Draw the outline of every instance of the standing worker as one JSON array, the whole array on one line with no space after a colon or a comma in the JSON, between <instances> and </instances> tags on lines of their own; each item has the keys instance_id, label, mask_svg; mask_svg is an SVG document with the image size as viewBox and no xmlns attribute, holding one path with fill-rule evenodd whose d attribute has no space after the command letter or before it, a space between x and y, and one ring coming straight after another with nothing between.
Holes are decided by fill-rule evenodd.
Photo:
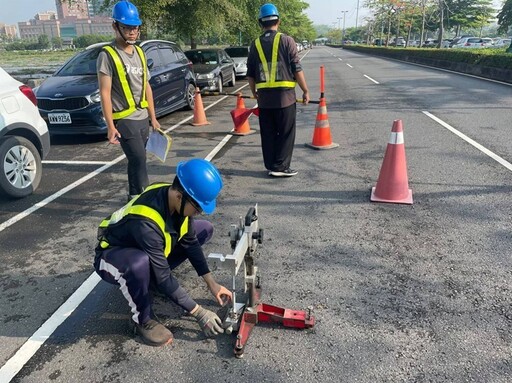
<instances>
[{"instance_id":1,"label":"standing worker","mask_svg":"<svg viewBox=\"0 0 512 383\"><path fill-rule=\"evenodd\" d=\"M299 59L295 41L290 37L277 31L280 23L279 14L275 5L268 3L260 7L258 21L264 32L261 36L252 43L248 57L247 70L247 77L253 96L258 99L260 134L264 164L270 176L279 177L290 177L296 175L297 171L290 168L296 131L296 102L295 85L299 85L303 92L303 101L306 105L309 101L309 92Z\"/></svg>"},{"instance_id":2,"label":"standing worker","mask_svg":"<svg viewBox=\"0 0 512 383\"><path fill-rule=\"evenodd\" d=\"M112 144L120 144L128 160L128 200L140 194L149 183L146 161L146 152L145 148L149 135L149 122L154 129L159 129L160 125L156 117L152 91L149 81L149 74L144 53L135 43L139 36L141 22L137 8L128 1L120 1L114 5L112 14L113 22L112 26L115 33L115 39L112 44L105 46L99 55L97 61L97 69L102 109L108 130L108 141Z\"/></svg>"},{"instance_id":3,"label":"standing worker","mask_svg":"<svg viewBox=\"0 0 512 383\"><path fill-rule=\"evenodd\" d=\"M157 320L152 311L150 291L156 290L168 298L195 317L206 336L213 336L223 332L220 318L213 312L198 305L178 283L171 271L185 260L189 260L199 276L203 278L209 290L221 305L232 299L232 292L216 282L210 272L201 246L210 239L213 233L213 224L203 220L194 220L194 216L203 212L210 215L216 207L216 199L222 187L222 179L217 169L208 161L201 159L191 159L177 165L175 178L172 184L164 183L152 184L140 195L115 212L101 223L98 232L98 243L94 265L96 271L103 280L119 286L131 309L135 333L139 335L144 343L153 346L161 346L171 343L173 337L171 332Z\"/></svg>"}]
</instances>

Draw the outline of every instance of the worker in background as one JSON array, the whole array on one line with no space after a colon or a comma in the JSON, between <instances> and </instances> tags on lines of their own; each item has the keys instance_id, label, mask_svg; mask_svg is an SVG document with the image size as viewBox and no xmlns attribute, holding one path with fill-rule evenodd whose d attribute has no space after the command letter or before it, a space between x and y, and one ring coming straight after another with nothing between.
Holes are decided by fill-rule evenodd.
<instances>
[{"instance_id":1,"label":"worker in background","mask_svg":"<svg viewBox=\"0 0 512 383\"><path fill-rule=\"evenodd\" d=\"M173 336L170 330L157 320L151 309L151 291L155 290L166 296L196 319L206 336L213 336L223 332L220 318L214 313L197 304L179 284L171 271L185 260L189 260L219 304L223 305L232 299L232 292L216 282L210 271L201 246L211 238L213 231L212 223L204 220L197 220L193 218L202 212L210 215L216 207L216 199L223 185L221 177L214 165L204 159L193 159L178 163L173 183L160 183L150 185L144 192L108 217L100 224L94 264L95 270L103 280L118 286L130 306L135 333L139 335L144 343L153 346L162 346L172 342Z\"/></svg>"},{"instance_id":2,"label":"worker in background","mask_svg":"<svg viewBox=\"0 0 512 383\"><path fill-rule=\"evenodd\" d=\"M290 168L296 131L296 102L295 85L299 85L303 92L302 100L306 104L310 101L309 92L299 59L296 44L293 38L278 32L280 21L278 10L275 5L268 3L260 7L258 21L264 32L260 37L253 42L250 48L247 65L247 76L251 92L258 99L260 134L264 164L270 176L279 177L288 177L296 175L297 171Z\"/></svg>"},{"instance_id":3,"label":"worker in background","mask_svg":"<svg viewBox=\"0 0 512 383\"><path fill-rule=\"evenodd\" d=\"M140 34L141 22L137 8L131 3L127 1L120 1L114 5L112 14L115 39L113 43L104 47L97 60L97 70L102 110L107 126L109 144L120 144L128 160L127 170L128 174L128 200L141 193L149 183L146 161L146 152L145 148L149 135L149 124L155 129L159 129L160 125L156 117L152 91L149 81L150 76L144 52L135 44Z\"/></svg>"}]
</instances>

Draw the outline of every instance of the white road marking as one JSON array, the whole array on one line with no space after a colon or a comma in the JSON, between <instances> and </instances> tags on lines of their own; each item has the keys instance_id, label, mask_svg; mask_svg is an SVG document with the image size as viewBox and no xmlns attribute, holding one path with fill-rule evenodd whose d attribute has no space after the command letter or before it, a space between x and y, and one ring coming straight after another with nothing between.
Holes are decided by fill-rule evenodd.
<instances>
[{"instance_id":1,"label":"white road marking","mask_svg":"<svg viewBox=\"0 0 512 383\"><path fill-rule=\"evenodd\" d=\"M349 64L347 62L346 64L348 67L352 68L354 67Z\"/></svg>"},{"instance_id":2,"label":"white road marking","mask_svg":"<svg viewBox=\"0 0 512 383\"><path fill-rule=\"evenodd\" d=\"M59 197L78 186L101 173L125 158L125 155L123 154L105 165L101 167L81 178L50 196L37 203L28 209L18 214L4 222L0 224L0 232L9 227L15 223L28 216L32 213L45 206Z\"/></svg>"},{"instance_id":3,"label":"white road marking","mask_svg":"<svg viewBox=\"0 0 512 383\"><path fill-rule=\"evenodd\" d=\"M363 75L363 76L376 84L380 84L379 82L370 77L366 75Z\"/></svg>"},{"instance_id":4,"label":"white road marking","mask_svg":"<svg viewBox=\"0 0 512 383\"><path fill-rule=\"evenodd\" d=\"M94 271L87 279L59 308L21 347L0 369L0 383L9 383L35 354L39 349L53 333L74 311L92 291L101 279ZM88 180L99 174L126 157L122 155L109 162L102 167L90 173L28 209L5 222L0 225L0 231L1 231L69 191ZM233 135L227 134L223 140L204 158L210 161L230 139ZM193 115L181 121L165 131L168 132L193 118ZM225 96L213 103L204 109L206 110L230 96ZM248 85L248 83L235 91L239 91Z\"/></svg>"},{"instance_id":5,"label":"white road marking","mask_svg":"<svg viewBox=\"0 0 512 383\"><path fill-rule=\"evenodd\" d=\"M427 111L423 111L424 114L441 125L479 150L512 172L512 164L507 161L496 154L475 141L459 131L450 125Z\"/></svg>"},{"instance_id":6,"label":"white road marking","mask_svg":"<svg viewBox=\"0 0 512 383\"><path fill-rule=\"evenodd\" d=\"M337 58L341 61L343 61L342 58Z\"/></svg>"},{"instance_id":7,"label":"white road marking","mask_svg":"<svg viewBox=\"0 0 512 383\"><path fill-rule=\"evenodd\" d=\"M9 383L22 368L31 358L61 324L71 315L78 306L90 293L95 287L101 279L96 273L92 273L86 281L70 296L66 302L62 304L56 312L38 329L6 363L0 370L0 382Z\"/></svg>"},{"instance_id":8,"label":"white road marking","mask_svg":"<svg viewBox=\"0 0 512 383\"><path fill-rule=\"evenodd\" d=\"M104 165L109 163L110 162L104 161L71 161L61 160L63 161L55 160L45 160L41 162L44 164L57 164L78 165Z\"/></svg>"}]
</instances>

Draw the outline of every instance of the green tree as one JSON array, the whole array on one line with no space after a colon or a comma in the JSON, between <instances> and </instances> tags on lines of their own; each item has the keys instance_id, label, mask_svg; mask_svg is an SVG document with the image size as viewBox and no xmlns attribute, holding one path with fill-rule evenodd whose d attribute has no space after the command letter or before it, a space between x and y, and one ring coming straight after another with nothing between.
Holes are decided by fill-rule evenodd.
<instances>
[{"instance_id":1,"label":"green tree","mask_svg":"<svg viewBox=\"0 0 512 383\"><path fill-rule=\"evenodd\" d=\"M57 49L61 49L63 45L63 39L60 37L53 37L51 41L52 46Z\"/></svg>"},{"instance_id":2,"label":"green tree","mask_svg":"<svg viewBox=\"0 0 512 383\"><path fill-rule=\"evenodd\" d=\"M501 10L497 16L499 28L498 29L498 33L503 34L507 34L512 24L512 0L506 0ZM508 53L512 53L512 42L507 50Z\"/></svg>"},{"instance_id":3,"label":"green tree","mask_svg":"<svg viewBox=\"0 0 512 383\"><path fill-rule=\"evenodd\" d=\"M50 42L49 37L45 34L38 36L38 49L48 49L50 46Z\"/></svg>"}]
</instances>

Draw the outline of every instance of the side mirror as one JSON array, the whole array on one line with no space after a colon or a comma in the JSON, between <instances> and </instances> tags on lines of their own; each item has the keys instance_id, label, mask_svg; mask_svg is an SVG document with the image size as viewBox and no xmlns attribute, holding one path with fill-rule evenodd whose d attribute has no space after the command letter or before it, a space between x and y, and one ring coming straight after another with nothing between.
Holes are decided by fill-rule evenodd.
<instances>
[{"instance_id":1,"label":"side mirror","mask_svg":"<svg viewBox=\"0 0 512 383\"><path fill-rule=\"evenodd\" d=\"M150 71L154 65L154 60L151 58L147 60L147 66Z\"/></svg>"}]
</instances>

